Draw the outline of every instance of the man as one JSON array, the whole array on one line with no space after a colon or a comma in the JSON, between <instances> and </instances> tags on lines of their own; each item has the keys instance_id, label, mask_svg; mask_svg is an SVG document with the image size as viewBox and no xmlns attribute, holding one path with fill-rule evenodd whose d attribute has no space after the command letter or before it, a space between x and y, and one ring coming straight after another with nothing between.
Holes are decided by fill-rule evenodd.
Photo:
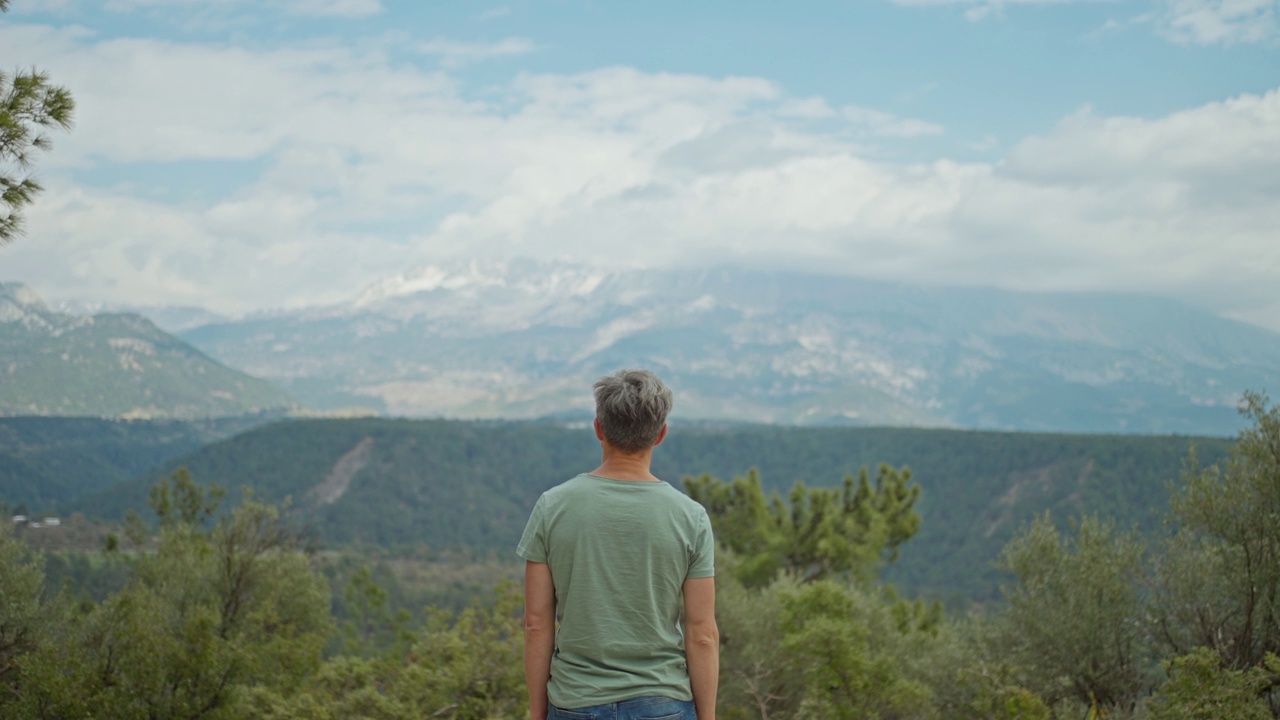
<instances>
[{"instance_id":1,"label":"man","mask_svg":"<svg viewBox=\"0 0 1280 720\"><path fill-rule=\"evenodd\" d=\"M641 370L623 370L595 382L596 418L593 425L602 448L601 466L547 491L537 501L517 550L525 560L525 669L532 720L567 718L574 720L715 720L720 638L714 616L714 541L709 520L703 507L649 472L653 449L667 436L666 420L673 403L671 391L655 374Z\"/></svg>"}]
</instances>

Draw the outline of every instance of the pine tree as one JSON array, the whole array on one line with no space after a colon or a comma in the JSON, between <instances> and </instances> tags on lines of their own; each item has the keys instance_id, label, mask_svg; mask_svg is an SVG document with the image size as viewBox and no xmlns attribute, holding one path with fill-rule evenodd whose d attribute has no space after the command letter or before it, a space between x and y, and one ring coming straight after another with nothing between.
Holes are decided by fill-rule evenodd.
<instances>
[{"instance_id":1,"label":"pine tree","mask_svg":"<svg viewBox=\"0 0 1280 720\"><path fill-rule=\"evenodd\" d=\"M895 469L882 464L873 483L865 467L857 479L847 474L840 488L810 488L797 481L785 503L777 492L766 499L759 474L755 469L729 483L707 475L683 481L688 494L707 509L718 543L734 555L735 573L747 586L760 587L768 584L780 571L789 570L806 582L842 576L868 580L882 564L896 559L899 546L919 532L920 518L914 507L921 488L912 482L909 468Z\"/></svg>"},{"instance_id":2,"label":"pine tree","mask_svg":"<svg viewBox=\"0 0 1280 720\"><path fill-rule=\"evenodd\" d=\"M0 70L0 245L10 242L23 234L23 208L31 203L42 188L33 175L33 165L36 153L50 151L53 143L45 131L49 129L69 129L73 123L74 101L68 89L52 84L47 73L33 68L9 73ZM8 11L8 0L0 0L0 13Z\"/></svg>"}]
</instances>

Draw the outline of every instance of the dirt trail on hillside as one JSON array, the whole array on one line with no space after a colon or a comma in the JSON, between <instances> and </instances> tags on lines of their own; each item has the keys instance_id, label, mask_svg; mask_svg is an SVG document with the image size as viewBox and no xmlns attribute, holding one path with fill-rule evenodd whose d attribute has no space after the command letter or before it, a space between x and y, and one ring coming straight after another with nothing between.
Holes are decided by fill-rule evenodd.
<instances>
[{"instance_id":1,"label":"dirt trail on hillside","mask_svg":"<svg viewBox=\"0 0 1280 720\"><path fill-rule=\"evenodd\" d=\"M366 466L375 441L372 437L366 437L339 459L330 471L325 480L312 489L311 494L317 504L331 504L337 501L349 488L352 480L358 472Z\"/></svg>"}]
</instances>

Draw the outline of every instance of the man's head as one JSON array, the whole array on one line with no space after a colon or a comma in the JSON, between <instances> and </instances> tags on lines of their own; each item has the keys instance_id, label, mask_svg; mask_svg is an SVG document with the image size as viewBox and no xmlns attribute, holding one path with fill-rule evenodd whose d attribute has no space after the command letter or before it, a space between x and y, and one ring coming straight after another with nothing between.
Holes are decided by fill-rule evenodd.
<instances>
[{"instance_id":1,"label":"man's head","mask_svg":"<svg viewBox=\"0 0 1280 720\"><path fill-rule=\"evenodd\" d=\"M601 378L593 385L596 404L596 420L603 438L614 448L623 452L634 453L649 449L658 442L673 404L673 393L658 376L648 370L623 370Z\"/></svg>"}]
</instances>

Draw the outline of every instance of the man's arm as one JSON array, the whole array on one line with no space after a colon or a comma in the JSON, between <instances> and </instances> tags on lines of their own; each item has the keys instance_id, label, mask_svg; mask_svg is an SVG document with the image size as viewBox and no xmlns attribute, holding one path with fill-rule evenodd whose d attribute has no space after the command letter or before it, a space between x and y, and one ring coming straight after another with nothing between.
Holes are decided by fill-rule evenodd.
<instances>
[{"instance_id":1,"label":"man's arm","mask_svg":"<svg viewBox=\"0 0 1280 720\"><path fill-rule=\"evenodd\" d=\"M548 564L526 561L524 595L525 599L524 618L524 668L530 703L530 720L546 720L549 710L548 706L547 685L550 678L550 667L555 641L555 591L551 573Z\"/></svg>"},{"instance_id":2,"label":"man's arm","mask_svg":"<svg viewBox=\"0 0 1280 720\"><path fill-rule=\"evenodd\" d=\"M687 663L695 707L698 720L715 720L715 714L719 669L719 633L715 618L715 590L713 577L686 579L683 585L685 611L684 626Z\"/></svg>"}]
</instances>

